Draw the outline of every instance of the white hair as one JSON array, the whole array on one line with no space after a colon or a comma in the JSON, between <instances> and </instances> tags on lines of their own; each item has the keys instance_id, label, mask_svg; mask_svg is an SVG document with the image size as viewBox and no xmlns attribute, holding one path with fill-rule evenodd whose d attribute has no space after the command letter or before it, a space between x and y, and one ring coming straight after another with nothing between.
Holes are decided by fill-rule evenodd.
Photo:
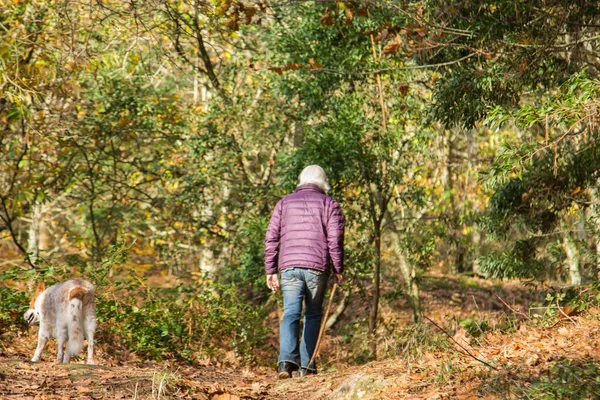
<instances>
[{"instance_id":1,"label":"white hair","mask_svg":"<svg viewBox=\"0 0 600 400\"><path fill-rule=\"evenodd\" d=\"M327 177L325 172L320 166L316 165L310 165L303 169L299 177L299 185L308 184L314 184L318 186L326 192L330 190L330 186L327 181Z\"/></svg>"}]
</instances>

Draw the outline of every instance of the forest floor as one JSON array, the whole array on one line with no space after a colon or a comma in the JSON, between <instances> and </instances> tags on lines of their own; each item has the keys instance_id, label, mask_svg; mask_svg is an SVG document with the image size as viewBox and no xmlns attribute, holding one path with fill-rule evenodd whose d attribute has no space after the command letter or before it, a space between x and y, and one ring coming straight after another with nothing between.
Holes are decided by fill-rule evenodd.
<instances>
[{"instance_id":1,"label":"forest floor","mask_svg":"<svg viewBox=\"0 0 600 400\"><path fill-rule=\"evenodd\" d=\"M600 309L590 308L578 314L568 309L559 310L551 323L531 314L543 293L517 284L494 284L474 279L462 280L434 275L424 281L423 300L429 332L438 331L439 342L426 346L422 331L414 331L413 336L396 355L388 356L384 347L379 360L358 365L336 359L332 354L339 352L340 340L331 335L322 351L330 355L317 376L276 381L274 368L248 367L208 362L194 366L173 362L161 363L139 362L123 363L103 352L99 343L98 365L88 366L81 360L68 365L56 365L51 361L56 349L48 348L42 362L34 364L28 361L35 347L35 332L0 342L0 399L157 399L161 398L226 399L457 399L551 398L586 399L598 398L600 385ZM394 333L392 327L410 320L410 311L402 306L396 309L383 301L382 314L390 336ZM339 324L347 323L354 316L348 311Z\"/></svg>"}]
</instances>

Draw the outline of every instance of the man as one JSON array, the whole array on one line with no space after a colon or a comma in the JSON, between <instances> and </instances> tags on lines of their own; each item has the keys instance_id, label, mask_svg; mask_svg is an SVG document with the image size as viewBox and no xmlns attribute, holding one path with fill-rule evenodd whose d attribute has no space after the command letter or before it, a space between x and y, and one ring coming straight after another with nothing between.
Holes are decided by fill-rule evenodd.
<instances>
[{"instance_id":1,"label":"man","mask_svg":"<svg viewBox=\"0 0 600 400\"><path fill-rule=\"evenodd\" d=\"M336 283L341 283L343 276L344 216L338 203L325 193L330 189L324 169L317 165L312 165L305 168L300 175L299 184L293 193L286 196L277 203L268 226L265 243L265 269L267 276L267 285L274 293L282 288L284 301L284 312L280 328L280 351L277 370L279 380L291 377L293 371L299 370L300 376L316 373L315 364L308 365L314 352L320 329L322 314L322 305L329 275L332 266ZM301 313L303 300L305 304L304 328L301 341L299 341ZM281 274L281 284L278 278L277 271Z\"/></svg>"}]
</instances>

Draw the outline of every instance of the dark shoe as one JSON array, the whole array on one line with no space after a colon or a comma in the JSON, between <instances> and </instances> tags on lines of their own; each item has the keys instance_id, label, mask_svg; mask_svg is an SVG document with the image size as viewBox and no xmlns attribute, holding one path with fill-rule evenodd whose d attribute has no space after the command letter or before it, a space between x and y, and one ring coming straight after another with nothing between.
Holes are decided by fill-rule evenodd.
<instances>
[{"instance_id":1,"label":"dark shoe","mask_svg":"<svg viewBox=\"0 0 600 400\"><path fill-rule=\"evenodd\" d=\"M318 372L314 369L312 369L304 368L304 367L300 369L299 375L300 377L304 377L310 375L316 375L317 373Z\"/></svg>"},{"instance_id":2,"label":"dark shoe","mask_svg":"<svg viewBox=\"0 0 600 400\"><path fill-rule=\"evenodd\" d=\"M277 371L278 375L278 379L286 379L291 378L292 374L292 372L298 370L298 366L295 364L290 362L284 361L283 361L278 364Z\"/></svg>"}]
</instances>

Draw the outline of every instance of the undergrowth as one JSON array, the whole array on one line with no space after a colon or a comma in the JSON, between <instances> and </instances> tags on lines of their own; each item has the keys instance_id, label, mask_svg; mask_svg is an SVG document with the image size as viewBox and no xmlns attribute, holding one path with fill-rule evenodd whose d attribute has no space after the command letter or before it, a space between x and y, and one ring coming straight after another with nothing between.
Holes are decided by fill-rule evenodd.
<instances>
[{"instance_id":1,"label":"undergrowth","mask_svg":"<svg viewBox=\"0 0 600 400\"><path fill-rule=\"evenodd\" d=\"M134 291L138 295L128 296L124 299L106 298L98 303L98 318L102 328L101 335L103 342L117 352L133 351L145 357L157 360L174 357L193 361L199 359L221 356L231 350L239 360L245 362L253 362L253 350L257 343L261 342L266 333L262 323L264 312L239 298L235 288L231 287L217 286L210 289L188 285L181 285L170 289L148 288ZM140 303L139 298L145 299Z\"/></svg>"},{"instance_id":2,"label":"undergrowth","mask_svg":"<svg viewBox=\"0 0 600 400\"><path fill-rule=\"evenodd\" d=\"M529 399L548 400L558 399L573 400L598 398L600 394L600 362L589 360L574 360L564 359L559 362L549 371L548 376L533 384L531 388L527 391L524 397Z\"/></svg>"},{"instance_id":3,"label":"undergrowth","mask_svg":"<svg viewBox=\"0 0 600 400\"><path fill-rule=\"evenodd\" d=\"M5 287L0 287L0 335L18 330L22 330L26 328L26 324L24 318L22 317L25 311L27 310L29 302L25 293Z\"/></svg>"},{"instance_id":4,"label":"undergrowth","mask_svg":"<svg viewBox=\"0 0 600 400\"><path fill-rule=\"evenodd\" d=\"M591 307L596 307L600 306L600 280L589 286L580 286L582 287L572 286L558 289L547 293L545 301L544 312L539 314L534 314L533 318L537 325L543 328L553 326L559 321L563 319L568 319L573 315L577 315L582 313Z\"/></svg>"}]
</instances>

